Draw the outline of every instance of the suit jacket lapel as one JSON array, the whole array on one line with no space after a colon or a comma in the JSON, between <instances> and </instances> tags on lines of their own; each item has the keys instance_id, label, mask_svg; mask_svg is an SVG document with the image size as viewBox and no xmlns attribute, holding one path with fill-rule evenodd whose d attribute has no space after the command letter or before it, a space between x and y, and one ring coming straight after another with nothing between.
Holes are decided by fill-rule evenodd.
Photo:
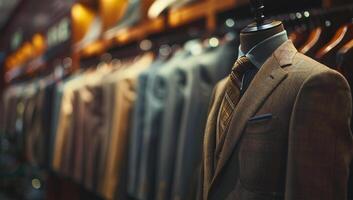
<instances>
[{"instance_id":1,"label":"suit jacket lapel","mask_svg":"<svg viewBox=\"0 0 353 200\"><path fill-rule=\"evenodd\" d=\"M291 42L289 41L281 45L265 63L254 78L252 82L236 107L226 137L215 172L211 185L215 180L229 159L239 140L242 135L244 129L249 118L251 118L261 106L266 99L274 90L287 76L287 72L282 67L291 64L294 56L297 51Z\"/></svg>"}]
</instances>

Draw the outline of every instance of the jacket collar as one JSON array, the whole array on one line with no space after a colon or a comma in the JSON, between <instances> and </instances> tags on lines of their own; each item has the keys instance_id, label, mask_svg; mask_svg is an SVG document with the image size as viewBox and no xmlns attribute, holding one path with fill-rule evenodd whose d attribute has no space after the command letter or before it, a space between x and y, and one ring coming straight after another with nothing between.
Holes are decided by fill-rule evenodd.
<instances>
[{"instance_id":1,"label":"jacket collar","mask_svg":"<svg viewBox=\"0 0 353 200\"><path fill-rule=\"evenodd\" d=\"M273 52L288 40L287 32L285 30L268 38L264 40L256 45L246 53L242 52L241 47L240 45L239 48L239 53L238 58L242 57L240 56L245 56L249 58L252 63L259 69L271 55Z\"/></svg>"},{"instance_id":2,"label":"jacket collar","mask_svg":"<svg viewBox=\"0 0 353 200\"><path fill-rule=\"evenodd\" d=\"M235 109L226 137L219 159L217 166L215 166L215 172L209 188L210 189L231 156L239 141L249 118L253 117L266 99L287 76L287 72L283 68L292 64L295 54L298 52L290 40L283 44L268 58L254 78L248 89L240 100ZM207 146L208 141L205 141ZM208 155L211 153L205 153ZM209 150L209 148L204 148Z\"/></svg>"}]
</instances>

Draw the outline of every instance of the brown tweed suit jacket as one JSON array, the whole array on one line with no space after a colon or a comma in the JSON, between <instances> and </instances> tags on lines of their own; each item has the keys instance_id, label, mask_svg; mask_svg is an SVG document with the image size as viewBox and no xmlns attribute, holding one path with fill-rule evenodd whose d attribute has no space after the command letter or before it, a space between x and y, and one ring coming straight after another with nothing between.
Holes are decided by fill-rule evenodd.
<instances>
[{"instance_id":1,"label":"brown tweed suit jacket","mask_svg":"<svg viewBox=\"0 0 353 200\"><path fill-rule=\"evenodd\" d=\"M345 78L338 73L315 61L297 52L291 41L287 41L277 49L265 63L257 74L244 95L236 106L222 147L216 145L217 121L220 107L223 97L226 80L221 81L216 87L212 100L205 132L201 180L200 199L223 200L221 199L254 200L280 199L291 200L346 200L349 166L353 153L353 141L350 129L351 107L351 101L350 89ZM235 90L234 94L239 95L239 90ZM223 116L219 116L221 121Z\"/></svg>"}]
</instances>

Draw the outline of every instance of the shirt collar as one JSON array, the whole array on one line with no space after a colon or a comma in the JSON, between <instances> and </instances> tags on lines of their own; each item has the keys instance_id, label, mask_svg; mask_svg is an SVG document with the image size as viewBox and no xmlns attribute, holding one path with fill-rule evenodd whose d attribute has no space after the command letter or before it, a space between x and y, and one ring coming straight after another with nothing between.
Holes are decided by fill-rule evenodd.
<instances>
[{"instance_id":1,"label":"shirt collar","mask_svg":"<svg viewBox=\"0 0 353 200\"><path fill-rule=\"evenodd\" d=\"M285 30L264 40L256 45L251 49L246 54L241 51L241 46L239 46L239 52L238 57L239 59L242 55L248 57L251 62L259 69L276 49L282 44L288 40L287 32Z\"/></svg>"}]
</instances>

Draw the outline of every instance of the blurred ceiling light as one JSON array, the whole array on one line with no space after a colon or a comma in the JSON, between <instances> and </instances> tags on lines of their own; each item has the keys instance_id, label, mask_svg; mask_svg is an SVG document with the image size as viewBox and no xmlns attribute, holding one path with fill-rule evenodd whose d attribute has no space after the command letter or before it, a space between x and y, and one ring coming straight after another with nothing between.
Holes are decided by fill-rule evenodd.
<instances>
[{"instance_id":1,"label":"blurred ceiling light","mask_svg":"<svg viewBox=\"0 0 353 200\"><path fill-rule=\"evenodd\" d=\"M32 179L32 187L35 189L40 189L41 188L41 184L40 180L35 178L36 179Z\"/></svg>"},{"instance_id":2,"label":"blurred ceiling light","mask_svg":"<svg viewBox=\"0 0 353 200\"><path fill-rule=\"evenodd\" d=\"M160 49L159 50L159 54L163 56L167 56L170 55L171 51L172 53L172 48L168 45L161 45Z\"/></svg>"},{"instance_id":3,"label":"blurred ceiling light","mask_svg":"<svg viewBox=\"0 0 353 200\"><path fill-rule=\"evenodd\" d=\"M87 8L85 8L82 4L78 3L77 3L73 5L72 10L72 14L73 18L77 19L78 18L83 18L86 14L87 16Z\"/></svg>"},{"instance_id":4,"label":"blurred ceiling light","mask_svg":"<svg viewBox=\"0 0 353 200\"><path fill-rule=\"evenodd\" d=\"M27 59L31 57L36 53L37 53L36 50L35 51L31 43L27 42L23 45L22 50L23 53Z\"/></svg>"},{"instance_id":5,"label":"blurred ceiling light","mask_svg":"<svg viewBox=\"0 0 353 200\"><path fill-rule=\"evenodd\" d=\"M45 48L45 39L43 35L42 37L42 35L38 33L36 34L32 37L32 42L34 49L40 52L42 52Z\"/></svg>"},{"instance_id":6,"label":"blurred ceiling light","mask_svg":"<svg viewBox=\"0 0 353 200\"><path fill-rule=\"evenodd\" d=\"M217 38L213 37L214 38L210 38L209 41L209 45L212 47L217 47L219 44L219 40Z\"/></svg>"},{"instance_id":7,"label":"blurred ceiling light","mask_svg":"<svg viewBox=\"0 0 353 200\"><path fill-rule=\"evenodd\" d=\"M304 14L304 16L308 18L309 16L310 18L310 14L309 11L305 11Z\"/></svg>"},{"instance_id":8,"label":"blurred ceiling light","mask_svg":"<svg viewBox=\"0 0 353 200\"><path fill-rule=\"evenodd\" d=\"M102 18L104 23L103 28L105 30L106 30L117 23L117 21L119 21L124 14L126 10L128 4L128 0L100 0L100 5L99 3L100 11L100 15Z\"/></svg>"},{"instance_id":9,"label":"blurred ceiling light","mask_svg":"<svg viewBox=\"0 0 353 200\"><path fill-rule=\"evenodd\" d=\"M235 23L236 22L232 19L230 18L228 19L227 19L225 23L227 27L231 28L234 27Z\"/></svg>"},{"instance_id":10,"label":"blurred ceiling light","mask_svg":"<svg viewBox=\"0 0 353 200\"><path fill-rule=\"evenodd\" d=\"M144 39L146 40L141 41L139 45L140 49L144 51L149 51L152 47L152 42L150 40Z\"/></svg>"},{"instance_id":11,"label":"blurred ceiling light","mask_svg":"<svg viewBox=\"0 0 353 200\"><path fill-rule=\"evenodd\" d=\"M326 20L325 22L325 26L328 27L330 27L332 24L330 20Z\"/></svg>"},{"instance_id":12,"label":"blurred ceiling light","mask_svg":"<svg viewBox=\"0 0 353 200\"><path fill-rule=\"evenodd\" d=\"M92 23L95 18L95 12L87 7L79 3L75 3L72 8L71 10L72 22L73 32L73 36L74 42L78 42L79 41L84 37L88 30L89 30Z\"/></svg>"},{"instance_id":13,"label":"blurred ceiling light","mask_svg":"<svg viewBox=\"0 0 353 200\"><path fill-rule=\"evenodd\" d=\"M302 18L302 14L299 12L297 12L296 15L297 18L300 19Z\"/></svg>"}]
</instances>

